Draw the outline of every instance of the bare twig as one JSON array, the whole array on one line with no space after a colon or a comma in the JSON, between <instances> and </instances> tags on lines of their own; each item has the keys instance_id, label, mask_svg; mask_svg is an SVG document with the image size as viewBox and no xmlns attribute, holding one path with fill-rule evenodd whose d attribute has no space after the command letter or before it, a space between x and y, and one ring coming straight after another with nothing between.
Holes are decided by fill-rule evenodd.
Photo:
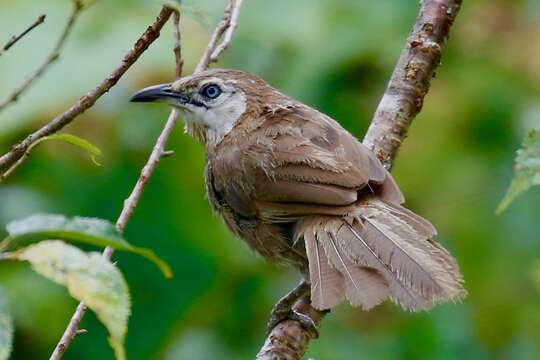
<instances>
[{"instance_id":1,"label":"bare twig","mask_svg":"<svg viewBox=\"0 0 540 360\"><path fill-rule=\"evenodd\" d=\"M182 55L182 51L181 42L182 40L180 28L180 21L181 15L179 11L175 11L173 15L173 22L174 30L175 42L173 50L175 55L176 70L175 74L177 78L181 77L183 70L184 61Z\"/></svg>"},{"instance_id":2,"label":"bare twig","mask_svg":"<svg viewBox=\"0 0 540 360\"><path fill-rule=\"evenodd\" d=\"M419 15L395 68L387 88L377 109L364 139L364 144L376 153L385 166L389 169L412 121L422 108L423 100L429 89L430 81L440 61L441 50L450 28L459 10L462 0L422 0ZM288 320L277 324L269 334L262 348L257 356L257 360L299 360L306 350L308 342L317 336L306 329L298 321ZM313 308L304 299L297 306L301 307L303 313L310 314L317 326L325 314Z\"/></svg>"},{"instance_id":3,"label":"bare twig","mask_svg":"<svg viewBox=\"0 0 540 360\"><path fill-rule=\"evenodd\" d=\"M9 105L17 101L21 94L27 90L32 83L42 76L51 64L58 60L61 51L73 27L78 16L83 8L82 0L73 0L73 9L69 18L62 32L53 49L42 64L28 77L11 92L4 100L0 102L0 112Z\"/></svg>"},{"instance_id":4,"label":"bare twig","mask_svg":"<svg viewBox=\"0 0 540 360\"><path fill-rule=\"evenodd\" d=\"M25 159L30 156L30 153L33 148L38 145L43 141L47 140L48 138L49 137L44 137L37 140L30 145L22 157L17 160L14 164L3 173L0 173L0 183L1 183L9 176L10 176L12 172L16 170L16 168L20 166Z\"/></svg>"},{"instance_id":5,"label":"bare twig","mask_svg":"<svg viewBox=\"0 0 540 360\"><path fill-rule=\"evenodd\" d=\"M127 199L124 202L124 206L119 217L116 222L116 227L119 232L122 233L136 206L148 181L152 175L158 163L164 155L166 142L171 135L178 118L178 114L176 110L172 110L164 128L161 133L146 164L143 168L134 188ZM77 333L79 325L86 311L85 303L81 302L76 309L63 335L51 356L50 360L55 360L60 359ZM103 257L110 260L114 250L110 247L106 247L103 253Z\"/></svg>"},{"instance_id":6,"label":"bare twig","mask_svg":"<svg viewBox=\"0 0 540 360\"><path fill-rule=\"evenodd\" d=\"M128 197L124 202L124 206L116 223L117 230L122 233L135 209L144 190L157 165L161 159L172 155L171 151L166 151L165 146L168 139L172 133L178 118L178 111L172 108L165 126L158 138L147 162L143 168L134 188ZM59 360L73 339L86 310L86 306L81 302L78 306L67 327L50 360ZM180 13L176 13L174 18L175 36L175 44L173 49L176 61L176 72L178 78L182 73L183 60L181 54L181 35L179 25ZM108 246L103 253L104 258L110 259L114 250ZM207 64L195 71L202 71L206 69L209 63ZM208 47L209 51L214 51L216 44ZM239 8L236 11L238 14Z\"/></svg>"},{"instance_id":7,"label":"bare twig","mask_svg":"<svg viewBox=\"0 0 540 360\"><path fill-rule=\"evenodd\" d=\"M221 53L228 47L232 39L232 36L237 26L237 22L240 10L242 4L242 0L230 0L225 10L223 18L214 30L207 47L195 69L195 73L205 70L212 62L216 62Z\"/></svg>"},{"instance_id":8,"label":"bare twig","mask_svg":"<svg viewBox=\"0 0 540 360\"><path fill-rule=\"evenodd\" d=\"M164 7L152 25L148 27L139 39L135 43L132 49L128 51L117 68L116 68L93 89L81 98L67 110L33 133L29 135L23 140L11 148L9 152L0 157L0 172L4 172L26 153L27 149L37 140L46 136L56 133L93 105L99 98L115 85L124 74L136 61L140 56L150 45L154 41L159 37L160 31L173 12L170 8Z\"/></svg>"},{"instance_id":9,"label":"bare twig","mask_svg":"<svg viewBox=\"0 0 540 360\"><path fill-rule=\"evenodd\" d=\"M124 206L118 219L116 225L119 232L123 232L126 225L129 219L133 213L138 203L144 189L152 174L157 164L164 155L166 142L172 133L175 124L178 117L178 113L176 109L172 109L170 113L167 122L156 143L147 163L143 168L135 186L129 197L124 201Z\"/></svg>"},{"instance_id":10,"label":"bare twig","mask_svg":"<svg viewBox=\"0 0 540 360\"><path fill-rule=\"evenodd\" d=\"M121 213L116 223L117 230L122 233L140 198L146 184L164 153L165 144L171 133L177 120L178 115L176 110L172 110L166 124L157 141L147 163L142 170L139 178L132 192L125 202ZM112 79L115 84L118 79L150 44L159 36L159 32L170 16L173 11L169 8L163 7L155 22L151 25L136 43L133 49L124 57L123 64L126 68ZM63 355L77 334L79 325L83 318L86 311L86 305L81 301L75 311L59 342L51 355L50 360L59 360ZM103 253L103 258L110 259L113 253L113 248L107 247ZM176 42L180 42L179 31L175 31L176 37ZM181 60L177 58L177 69ZM178 26L177 21L174 25Z\"/></svg>"},{"instance_id":11,"label":"bare twig","mask_svg":"<svg viewBox=\"0 0 540 360\"><path fill-rule=\"evenodd\" d=\"M18 35L13 35L8 41L0 50L0 56L2 55L10 48L22 38L31 31L38 26L43 23L47 15L43 14L42 14L28 27L21 33Z\"/></svg>"}]
</instances>

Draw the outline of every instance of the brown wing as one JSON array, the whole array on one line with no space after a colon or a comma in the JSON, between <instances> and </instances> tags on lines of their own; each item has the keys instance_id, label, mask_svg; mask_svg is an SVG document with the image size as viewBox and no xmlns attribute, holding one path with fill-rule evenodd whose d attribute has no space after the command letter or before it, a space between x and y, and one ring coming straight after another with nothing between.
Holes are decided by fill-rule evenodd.
<instances>
[{"instance_id":1,"label":"brown wing","mask_svg":"<svg viewBox=\"0 0 540 360\"><path fill-rule=\"evenodd\" d=\"M291 221L291 218L311 214L347 214L347 208L357 202L362 195L371 190L378 192L382 198L395 203L403 203L403 197L389 174L374 155L355 138L332 119L308 107L300 106L293 108L281 109L266 116L266 121L255 130L251 131L239 146L233 146L222 152L221 163L226 164L222 170L230 175L222 181L228 202L233 202L237 208L243 212L256 213L262 218L269 221Z\"/></svg>"}]
</instances>

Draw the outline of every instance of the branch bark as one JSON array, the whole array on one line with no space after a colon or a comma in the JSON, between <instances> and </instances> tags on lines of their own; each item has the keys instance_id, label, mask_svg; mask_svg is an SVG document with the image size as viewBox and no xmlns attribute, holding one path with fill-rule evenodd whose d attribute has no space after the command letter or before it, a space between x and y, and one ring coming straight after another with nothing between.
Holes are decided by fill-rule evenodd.
<instances>
[{"instance_id":1,"label":"branch bark","mask_svg":"<svg viewBox=\"0 0 540 360\"><path fill-rule=\"evenodd\" d=\"M123 208L117 220L116 225L117 230L122 234L141 197L143 192L155 169L160 160L165 157L171 156L171 151L165 151L166 143L173 131L178 118L178 111L173 108L170 113L167 121L155 144L153 149L147 162L141 171L140 175L132 191L128 197L124 202ZM230 0L225 12L224 19L215 30L211 38L216 40L213 44L211 41L202 57L203 60L218 49L222 49L216 54L218 55L225 49L232 38L241 4L241 0ZM59 360L65 352L76 335L80 324L86 311L85 303L81 302L76 309L63 335L50 358L50 360ZM181 77L183 64L184 63L181 53L181 34L179 26L180 18L180 12L175 12L173 21L175 40L173 50L176 62L176 67L175 71L177 78ZM210 63L201 61L194 72L198 72L206 70ZM103 257L107 259L111 258L114 250L108 246L103 253ZM218 46L217 43L222 38L224 39ZM225 24L223 30L220 26ZM218 61L216 57L213 61ZM232 16L231 12L236 15Z\"/></svg>"},{"instance_id":2,"label":"branch bark","mask_svg":"<svg viewBox=\"0 0 540 360\"><path fill-rule=\"evenodd\" d=\"M11 104L17 101L20 96L29 88L32 83L42 76L49 67L52 64L58 60L62 49L79 15L83 9L83 5L81 0L73 0L73 10L62 32L53 49L42 64L26 79L13 90L4 100L0 102L0 111L1 111Z\"/></svg>"},{"instance_id":3,"label":"branch bark","mask_svg":"<svg viewBox=\"0 0 540 360\"><path fill-rule=\"evenodd\" d=\"M447 37L451 26L460 8L462 0L422 0L419 14L398 61L385 92L376 110L369 128L362 142L375 153L389 170L398 150L406 136L408 128L417 114L421 111L424 99L429 89L431 79L440 63L441 49ZM308 343L318 336L304 328L298 321L288 320L277 324L268 335L264 344L257 356L256 360L299 360L307 349ZM305 298L295 305L302 313L310 315L318 327L325 313L312 308Z\"/></svg>"},{"instance_id":4,"label":"branch bark","mask_svg":"<svg viewBox=\"0 0 540 360\"><path fill-rule=\"evenodd\" d=\"M35 28L44 22L46 15L44 14L39 16L36 20L21 33L19 35L15 35L10 38L7 42L0 50L0 56L1 56L10 48L22 38L30 32Z\"/></svg>"},{"instance_id":5,"label":"branch bark","mask_svg":"<svg viewBox=\"0 0 540 360\"><path fill-rule=\"evenodd\" d=\"M117 83L124 74L137 60L144 51L159 37L161 29L173 12L170 8L164 7L152 25L147 28L147 29L126 54L119 65L93 89L81 98L67 110L33 133L12 147L9 152L0 157L0 172L4 172L9 168L23 156L31 145L35 141L46 136L56 133L89 108L93 106L98 99Z\"/></svg>"},{"instance_id":6,"label":"branch bark","mask_svg":"<svg viewBox=\"0 0 540 360\"><path fill-rule=\"evenodd\" d=\"M425 96L429 90L430 83L440 62L442 48L463 0L423 0L421 3L420 12L413 29L401 54L385 92L379 104L363 142L368 147L379 157L389 170L408 129L416 115L421 111Z\"/></svg>"}]
</instances>

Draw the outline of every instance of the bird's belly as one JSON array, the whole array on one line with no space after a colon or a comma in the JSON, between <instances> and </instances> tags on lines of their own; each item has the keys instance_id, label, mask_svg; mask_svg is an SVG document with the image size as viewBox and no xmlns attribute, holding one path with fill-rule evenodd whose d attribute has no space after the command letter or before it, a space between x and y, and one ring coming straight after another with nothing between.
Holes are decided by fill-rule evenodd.
<instances>
[{"instance_id":1,"label":"bird's belly","mask_svg":"<svg viewBox=\"0 0 540 360\"><path fill-rule=\"evenodd\" d=\"M291 264L302 270L307 269L307 260L303 244L293 244L292 237L292 229L294 224L270 224L263 222L256 218L247 218L235 213L230 209L223 208L218 210L228 228L237 236L247 243L249 247L272 262L285 263Z\"/></svg>"}]
</instances>

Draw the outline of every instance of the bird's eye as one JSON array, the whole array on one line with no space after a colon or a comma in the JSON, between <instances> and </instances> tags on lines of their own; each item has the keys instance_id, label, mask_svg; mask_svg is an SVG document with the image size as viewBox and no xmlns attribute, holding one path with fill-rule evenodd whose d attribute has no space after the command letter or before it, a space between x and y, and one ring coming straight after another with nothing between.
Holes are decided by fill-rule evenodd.
<instances>
[{"instance_id":1,"label":"bird's eye","mask_svg":"<svg viewBox=\"0 0 540 360\"><path fill-rule=\"evenodd\" d=\"M211 84L206 86L201 89L201 94L205 97L209 99L215 99L221 95L222 91L220 87L215 84Z\"/></svg>"}]
</instances>

